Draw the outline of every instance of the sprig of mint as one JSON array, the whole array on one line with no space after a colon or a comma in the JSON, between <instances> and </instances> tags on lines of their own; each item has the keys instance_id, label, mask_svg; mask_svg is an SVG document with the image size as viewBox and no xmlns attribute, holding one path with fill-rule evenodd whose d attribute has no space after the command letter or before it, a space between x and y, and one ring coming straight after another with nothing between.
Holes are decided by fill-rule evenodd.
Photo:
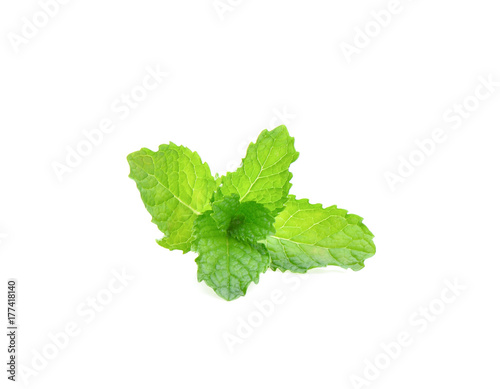
<instances>
[{"instance_id":1,"label":"sprig of mint","mask_svg":"<svg viewBox=\"0 0 500 389\"><path fill-rule=\"evenodd\" d=\"M207 164L203 162L197 153L172 143L160 146L157 153L144 148L129 155L128 160L131 170L130 176L136 183L146 208L152 216L152 220L164 235L157 243L170 250L197 251L198 281L203 281L224 299L229 301L245 295L248 287L252 282L258 283L260 275L269 269L302 273L314 268L332 265L357 271L364 267L364 261L375 254L374 236L362 222L362 218L334 206L324 208L319 204L310 204L307 199L298 200L289 193L292 175L288 169L299 155L285 126L281 126L271 131L264 130L255 143L251 143L240 167L235 171L221 177L213 177Z\"/></svg>"}]
</instances>

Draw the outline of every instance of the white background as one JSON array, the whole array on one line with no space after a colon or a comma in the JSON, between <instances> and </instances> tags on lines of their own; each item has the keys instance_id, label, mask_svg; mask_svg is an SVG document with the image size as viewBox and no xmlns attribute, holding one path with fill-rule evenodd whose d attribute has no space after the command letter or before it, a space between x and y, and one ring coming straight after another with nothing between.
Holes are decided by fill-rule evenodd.
<instances>
[{"instance_id":1,"label":"white background","mask_svg":"<svg viewBox=\"0 0 500 389\"><path fill-rule=\"evenodd\" d=\"M500 86L455 130L442 115L474 94L480 77L500 80L499 7L495 0L401 0L400 12L349 61L341 50L342 42L353 44L357 29L364 29L374 17L371 12L387 9L388 1L242 1L220 17L210 0L200 1L69 1L16 51L10 40L41 8L36 1L19 0L0 4L0 25L5 36L0 47L1 284L11 276L19 280L20 362L32 372L18 375L35 388L193 388L353 388L352 375L363 378L366 363L383 360L381 343L394 342L402 330L413 339L370 383L370 387L388 389L497 387L500 339L498 307L500 259L498 255ZM301 157L293 165L293 194L327 205L335 204L361 216L376 236L377 253L361 272L322 269L301 280L268 271L244 298L229 303L217 297L209 287L196 281L195 255L167 251L154 242L161 234L153 225L128 174L127 153L171 141L196 149L215 174L236 166L248 144L262 130L286 122ZM51 165L65 162L68 147L75 148L103 118L111 118L117 127L60 182ZM446 140L392 192L385 172L397 173L400 156L407 159L416 148L415 141L430 137L435 127L444 129ZM149 65L170 73L124 121L110 108L114 101L142 82ZM231 353L223 335L234 334L249 315L259 318L255 305L269 299L275 288L283 294L281 304ZM133 278L92 320L81 312L87 299L107 295L108 283L123 269ZM80 332L54 352L50 336L59 333L74 322ZM452 303L438 303L447 280L467 286ZM431 304L443 310L429 323L412 324L416 311ZM38 353L58 354L46 363L33 361ZM0 388L7 387L6 372L2 368ZM7 358L6 347L1 348L2 367Z\"/></svg>"}]
</instances>

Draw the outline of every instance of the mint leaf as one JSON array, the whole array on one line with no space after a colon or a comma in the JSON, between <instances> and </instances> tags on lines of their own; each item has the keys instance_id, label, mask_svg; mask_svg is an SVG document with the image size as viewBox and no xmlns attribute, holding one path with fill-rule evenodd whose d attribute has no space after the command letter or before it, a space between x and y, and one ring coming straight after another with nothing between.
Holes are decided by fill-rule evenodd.
<instances>
[{"instance_id":1,"label":"mint leaf","mask_svg":"<svg viewBox=\"0 0 500 389\"><path fill-rule=\"evenodd\" d=\"M228 233L230 237L256 244L259 240L264 240L269 235L273 234L275 230L273 225L275 220L270 211L262 205L253 201L240 203L238 195L232 195L213 202L212 205L213 212L211 216L214 220L218 228Z\"/></svg>"},{"instance_id":2,"label":"mint leaf","mask_svg":"<svg viewBox=\"0 0 500 389\"><path fill-rule=\"evenodd\" d=\"M307 199L296 200L294 196L290 196L285 208L275 220L276 235L266 238L266 245L271 257L271 269L284 271L289 270L293 272L304 273L309 269L333 265L360 271L364 266L364 261L375 254L375 246L372 240L374 236L363 223L361 218L335 206L324 208L319 204L310 204Z\"/></svg>"},{"instance_id":3,"label":"mint leaf","mask_svg":"<svg viewBox=\"0 0 500 389\"><path fill-rule=\"evenodd\" d=\"M289 171L289 167L299 156L294 147L294 138L290 137L288 131L285 126L281 126L271 131L264 130L258 138L255 144L250 143L246 156L242 162L242 166L234 172L222 177L221 193L225 196L235 194L239 196L241 202L254 201L263 205L276 215L284 206L291 186L290 182L292 175Z\"/></svg>"},{"instance_id":4,"label":"mint leaf","mask_svg":"<svg viewBox=\"0 0 500 389\"><path fill-rule=\"evenodd\" d=\"M231 223L232 219L238 211L240 206L239 197L238 195L233 195L226 197L219 195L219 190L214 199L212 203L212 208L213 212L211 216L216 223L217 227L222 230L227 231Z\"/></svg>"},{"instance_id":5,"label":"mint leaf","mask_svg":"<svg viewBox=\"0 0 500 389\"><path fill-rule=\"evenodd\" d=\"M157 241L160 245L171 250L178 249L185 253L190 250L193 239L193 226L195 218L210 207L209 201L216 187L216 183L207 164L202 162L198 154L189 150L188 148L171 143L167 145L161 145L157 153L145 148L131 154L127 157L130 167L130 176L136 183L146 208L152 216L152 220L164 234L163 239Z\"/></svg>"},{"instance_id":6,"label":"mint leaf","mask_svg":"<svg viewBox=\"0 0 500 389\"><path fill-rule=\"evenodd\" d=\"M363 223L363 219L335 206L324 208L319 204L310 204L307 199L298 200L289 194L291 176L289 167L298 157L292 138L284 125L270 131L264 130L259 136L255 144L251 143L239 169L222 177L213 177L207 164L202 162L198 154L176 144L161 145L156 153L145 148L127 156L131 169L130 176L136 183L146 208L164 236L158 243L165 248L197 252L198 280L203 281L220 296L229 301L244 295L252 282L258 283L260 275L268 269L304 273L310 269L332 265L358 270L364 268L364 261L375 254L373 235Z\"/></svg>"},{"instance_id":7,"label":"mint leaf","mask_svg":"<svg viewBox=\"0 0 500 389\"><path fill-rule=\"evenodd\" d=\"M250 283L258 283L260 274L268 269L270 260L263 244L251 244L237 239L231 236L225 231L218 228L216 222L212 216L212 211L207 211L196 219L194 227L196 237L193 243L193 248L199 255L196 260L198 267L198 282L204 281L209 286L221 297L228 301L244 296Z\"/></svg>"}]
</instances>

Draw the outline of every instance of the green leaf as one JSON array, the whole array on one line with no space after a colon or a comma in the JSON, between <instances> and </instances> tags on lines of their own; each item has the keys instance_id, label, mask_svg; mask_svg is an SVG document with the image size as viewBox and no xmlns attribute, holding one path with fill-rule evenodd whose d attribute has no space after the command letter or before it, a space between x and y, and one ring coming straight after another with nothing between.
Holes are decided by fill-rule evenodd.
<instances>
[{"instance_id":1,"label":"green leaf","mask_svg":"<svg viewBox=\"0 0 500 389\"><path fill-rule=\"evenodd\" d=\"M222 230L227 231L230 225L233 218L236 214L240 208L240 204L238 195L233 195L226 197L219 197L217 194L212 204L212 208L213 212L211 216L216 223L217 227Z\"/></svg>"},{"instance_id":2,"label":"green leaf","mask_svg":"<svg viewBox=\"0 0 500 389\"><path fill-rule=\"evenodd\" d=\"M192 250L197 252L198 280L203 281L220 296L229 301L244 295L252 282L258 283L261 274L268 269L304 273L310 269L332 265L359 270L364 267L364 261L375 254L373 235L363 223L361 218L335 206L324 208L319 204L310 204L307 199L299 200L289 194L292 176L288 167L298 158L293 139L283 125L271 131L264 130L259 136L255 144L251 143L241 166L234 172L221 177L213 177L207 164L202 162L198 154L176 144L161 145L156 153L145 148L127 156L131 169L130 176L136 183L144 203L164 237L157 243L171 250L178 249L184 252Z\"/></svg>"},{"instance_id":3,"label":"green leaf","mask_svg":"<svg viewBox=\"0 0 500 389\"><path fill-rule=\"evenodd\" d=\"M226 232L232 237L237 239L255 244L259 241L264 239L275 232L274 225L275 220L270 211L262 205L253 201L249 202L240 203L238 195L232 195L213 202L212 205L213 212L211 216L214 220L218 228Z\"/></svg>"},{"instance_id":4,"label":"green leaf","mask_svg":"<svg viewBox=\"0 0 500 389\"><path fill-rule=\"evenodd\" d=\"M197 216L201 214L210 207L209 201L216 187L216 183L207 164L202 162L198 154L189 150L188 148L171 143L167 145L161 145L157 153L145 148L131 154L127 158L131 169L130 176L136 183L146 208L152 216L152 220L165 235L162 239L158 240L158 244L171 250L178 249L185 253L189 251L193 240L193 224Z\"/></svg>"},{"instance_id":5,"label":"green leaf","mask_svg":"<svg viewBox=\"0 0 500 389\"><path fill-rule=\"evenodd\" d=\"M364 266L364 261L375 254L375 246L372 240L374 236L363 223L361 218L335 206L324 208L319 204L310 204L307 199L296 200L294 196L290 196L285 208L276 219L275 227L276 231L275 235L266 239L266 245L271 257L271 269L284 271L288 270L298 273L305 273L308 269L333 265L360 271Z\"/></svg>"},{"instance_id":6,"label":"green leaf","mask_svg":"<svg viewBox=\"0 0 500 389\"><path fill-rule=\"evenodd\" d=\"M264 130L258 138L256 143L250 144L241 166L234 172L222 177L221 193L225 196L235 194L239 196L241 202L254 201L264 205L275 215L282 209L286 201L291 185L290 181L293 175L289 172L289 167L299 156L294 147L294 139L289 134L285 126L281 126L271 131Z\"/></svg>"},{"instance_id":7,"label":"green leaf","mask_svg":"<svg viewBox=\"0 0 500 389\"><path fill-rule=\"evenodd\" d=\"M265 272L269 266L270 259L263 244L251 244L237 239L231 236L225 231L218 228L210 210L195 219L195 239L193 243L193 248L199 255L196 260L198 267L198 281L203 281L215 291L219 296L229 301L244 296L251 282L258 283L260 274Z\"/></svg>"}]
</instances>

